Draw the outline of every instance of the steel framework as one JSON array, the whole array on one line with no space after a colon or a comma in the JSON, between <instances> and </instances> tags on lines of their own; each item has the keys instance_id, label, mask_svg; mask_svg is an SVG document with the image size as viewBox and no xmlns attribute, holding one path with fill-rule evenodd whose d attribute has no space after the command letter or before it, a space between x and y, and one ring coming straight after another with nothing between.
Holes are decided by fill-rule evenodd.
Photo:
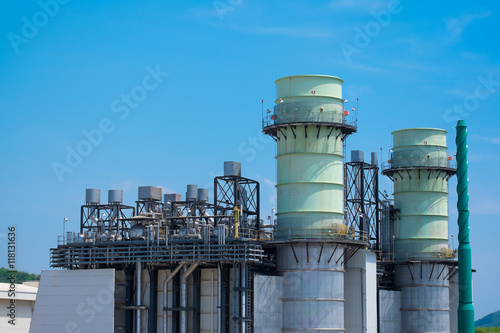
<instances>
[{"instance_id":1,"label":"steel framework","mask_svg":"<svg viewBox=\"0 0 500 333\"><path fill-rule=\"evenodd\" d=\"M242 207L242 216L241 223L249 225L252 220L252 216L255 223L252 229L260 230L260 187L258 181L238 176L222 176L214 178L214 196L215 200L214 205L215 225L221 223L223 218L218 216L224 216L231 215L235 206L238 207Z\"/></svg>"},{"instance_id":2,"label":"steel framework","mask_svg":"<svg viewBox=\"0 0 500 333\"><path fill-rule=\"evenodd\" d=\"M129 227L123 219L129 218L135 216L135 209L134 207L121 204L101 204L93 205L91 204L81 205L80 233L84 233L86 231L95 231L100 229L98 228L109 228L109 232L115 231L118 234L120 230L124 230Z\"/></svg>"},{"instance_id":3,"label":"steel framework","mask_svg":"<svg viewBox=\"0 0 500 333\"><path fill-rule=\"evenodd\" d=\"M378 166L363 162L347 162L344 168L344 175L346 187L344 192L345 198L345 216L347 224L350 229L354 228L359 234L360 239L364 239L375 242L375 247L378 251L380 247L380 217L378 179Z\"/></svg>"}]
</instances>

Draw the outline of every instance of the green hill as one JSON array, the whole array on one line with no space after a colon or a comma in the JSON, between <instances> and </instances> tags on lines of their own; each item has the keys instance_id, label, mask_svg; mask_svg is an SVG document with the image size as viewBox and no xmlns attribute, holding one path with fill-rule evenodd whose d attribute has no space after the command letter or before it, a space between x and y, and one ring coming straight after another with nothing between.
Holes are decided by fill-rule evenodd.
<instances>
[{"instance_id":1,"label":"green hill","mask_svg":"<svg viewBox=\"0 0 500 333\"><path fill-rule=\"evenodd\" d=\"M495 327L500 327L500 310L496 312L490 313L490 314L480 319L475 322L475 327ZM500 328L499 328L499 332L500 332Z\"/></svg>"},{"instance_id":2,"label":"green hill","mask_svg":"<svg viewBox=\"0 0 500 333\"><path fill-rule=\"evenodd\" d=\"M26 281L39 280L40 280L40 275L32 274L26 272L18 271L16 273L16 283L20 284ZM6 283L10 282L9 279L10 274L8 269L2 267L1 269L0 267L0 283Z\"/></svg>"},{"instance_id":3,"label":"green hill","mask_svg":"<svg viewBox=\"0 0 500 333\"><path fill-rule=\"evenodd\" d=\"M476 327L475 329L475 333L500 333L500 327Z\"/></svg>"}]
</instances>

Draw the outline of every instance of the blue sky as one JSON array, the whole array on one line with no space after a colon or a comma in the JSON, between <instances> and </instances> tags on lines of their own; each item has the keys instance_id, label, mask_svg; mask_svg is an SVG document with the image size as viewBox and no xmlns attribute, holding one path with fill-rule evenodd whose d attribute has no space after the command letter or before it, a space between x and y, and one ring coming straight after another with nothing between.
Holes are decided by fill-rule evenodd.
<instances>
[{"instance_id":1,"label":"blue sky","mask_svg":"<svg viewBox=\"0 0 500 333\"><path fill-rule=\"evenodd\" d=\"M40 1L3 2L0 12L0 142L2 154L0 165L1 202L0 245L5 246L7 226L14 223L18 229L17 268L33 272L49 268L49 248L56 246L56 236L62 233L62 218L68 217L67 230L78 230L79 208L84 202L85 188L100 188L106 201L108 189L124 189L125 203L134 204L140 184L160 186L169 192L185 193L185 184L210 185L214 176L222 174L223 160L241 161L244 176L260 180L262 185L262 216L268 216L275 205L275 144L261 134L261 99L266 109L272 107L275 94L274 79L299 74L328 74L344 79L344 98L349 99L348 108L359 97L359 131L348 139L348 150L382 151L385 160L391 144L391 130L413 127L434 127L447 129L450 154L455 152L454 140L456 120L465 119L469 127L471 238L473 257L476 318L498 309L499 289L494 287L500 268L496 267L500 209L496 166L500 164L500 65L498 40L500 5L492 1L477 4L469 1L292 1L246 1L234 0L210 1ZM450 181L450 234L456 235L456 178ZM390 181L381 177L381 186L390 192ZM83 152L83 156L66 158L71 150ZM6 255L0 257L0 266L6 266Z\"/></svg>"}]
</instances>

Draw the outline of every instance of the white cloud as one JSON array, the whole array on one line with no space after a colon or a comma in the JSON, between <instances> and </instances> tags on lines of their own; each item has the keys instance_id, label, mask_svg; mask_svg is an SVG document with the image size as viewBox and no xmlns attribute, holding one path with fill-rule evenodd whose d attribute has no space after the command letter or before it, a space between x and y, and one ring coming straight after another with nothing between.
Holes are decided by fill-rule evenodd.
<instances>
[{"instance_id":1,"label":"white cloud","mask_svg":"<svg viewBox=\"0 0 500 333\"><path fill-rule=\"evenodd\" d=\"M353 62L348 63L346 62L341 64L345 67L348 67L355 70L362 71L372 72L377 73L382 73L386 71L381 68L365 65L357 64Z\"/></svg>"},{"instance_id":2,"label":"white cloud","mask_svg":"<svg viewBox=\"0 0 500 333\"><path fill-rule=\"evenodd\" d=\"M449 38L453 41L459 39L462 35L463 32L467 26L475 20L482 19L490 16L492 12L487 12L483 13L466 14L461 16L457 18L451 18L445 19L446 28L449 34Z\"/></svg>"},{"instance_id":3,"label":"white cloud","mask_svg":"<svg viewBox=\"0 0 500 333\"><path fill-rule=\"evenodd\" d=\"M376 10L387 7L387 2L379 0L355 0L357 1L349 0L335 0L330 3L328 7L335 9L347 9L358 10L369 11Z\"/></svg>"},{"instance_id":4,"label":"white cloud","mask_svg":"<svg viewBox=\"0 0 500 333\"><path fill-rule=\"evenodd\" d=\"M470 210L473 215L500 215L500 205L498 205L499 200L494 198L488 199L490 198L484 198L484 197L479 200L471 201Z\"/></svg>"},{"instance_id":5,"label":"white cloud","mask_svg":"<svg viewBox=\"0 0 500 333\"><path fill-rule=\"evenodd\" d=\"M160 185L156 185L156 187L158 187L162 188L162 194L168 194L177 193L176 191L170 188Z\"/></svg>"},{"instance_id":6,"label":"white cloud","mask_svg":"<svg viewBox=\"0 0 500 333\"><path fill-rule=\"evenodd\" d=\"M347 85L344 89L344 95L346 96L350 96L351 99L355 100L355 98L360 98L358 97L369 95L373 93L371 86L367 85L362 85L350 84L352 85Z\"/></svg>"},{"instance_id":7,"label":"white cloud","mask_svg":"<svg viewBox=\"0 0 500 333\"><path fill-rule=\"evenodd\" d=\"M118 184L114 184L116 185L112 186L112 189L117 189L122 190L125 192L127 192L133 190L137 190L137 189L139 185L139 181L135 179L127 179L129 180L125 180Z\"/></svg>"},{"instance_id":8,"label":"white cloud","mask_svg":"<svg viewBox=\"0 0 500 333\"><path fill-rule=\"evenodd\" d=\"M261 177L257 175L256 178L260 182L265 184L267 188L268 189L262 189L261 187L261 192L267 193L271 192L268 195L268 203L272 205L274 207L276 207L277 201L277 197L276 182L272 180L267 178L263 178L263 180Z\"/></svg>"},{"instance_id":9,"label":"white cloud","mask_svg":"<svg viewBox=\"0 0 500 333\"><path fill-rule=\"evenodd\" d=\"M476 135L472 135L471 138L474 139L484 141L498 145L500 145L500 137L494 137L484 136Z\"/></svg>"},{"instance_id":10,"label":"white cloud","mask_svg":"<svg viewBox=\"0 0 500 333\"><path fill-rule=\"evenodd\" d=\"M450 89L446 89L445 91L447 94L459 96L465 98L469 97L470 96L470 92L459 88L454 88Z\"/></svg>"},{"instance_id":11,"label":"white cloud","mask_svg":"<svg viewBox=\"0 0 500 333\"><path fill-rule=\"evenodd\" d=\"M210 18L217 17L218 15L216 11L213 7L195 7L190 9L189 13L194 16L199 17L206 17Z\"/></svg>"},{"instance_id":12,"label":"white cloud","mask_svg":"<svg viewBox=\"0 0 500 333\"><path fill-rule=\"evenodd\" d=\"M461 55L463 59L467 60L476 61L480 61L484 59L484 58L482 55L471 52L462 52Z\"/></svg>"},{"instance_id":13,"label":"white cloud","mask_svg":"<svg viewBox=\"0 0 500 333\"><path fill-rule=\"evenodd\" d=\"M329 30L320 28L311 29L311 28L284 27L283 27L234 27L235 30L247 33L267 35L278 36L290 37L303 38L318 38L331 37L333 33Z\"/></svg>"}]
</instances>

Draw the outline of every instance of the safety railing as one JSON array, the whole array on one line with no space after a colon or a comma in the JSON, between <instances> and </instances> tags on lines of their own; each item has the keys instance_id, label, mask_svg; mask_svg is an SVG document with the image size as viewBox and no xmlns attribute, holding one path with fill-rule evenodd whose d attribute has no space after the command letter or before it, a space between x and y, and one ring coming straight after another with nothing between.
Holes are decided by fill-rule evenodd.
<instances>
[{"instance_id":1,"label":"safety railing","mask_svg":"<svg viewBox=\"0 0 500 333\"><path fill-rule=\"evenodd\" d=\"M343 224L335 224L330 228L315 229L307 228L300 228L278 229L275 233L275 238L279 240L293 240L302 239L306 240L311 239L334 239L355 240L359 240L369 242L370 238L367 233L357 230L353 227L349 227Z\"/></svg>"},{"instance_id":2,"label":"safety railing","mask_svg":"<svg viewBox=\"0 0 500 333\"><path fill-rule=\"evenodd\" d=\"M51 267L73 268L91 265L100 265L109 266L121 264L130 264L136 262L142 262L161 265L184 262L247 262L262 263L267 256L264 252L261 245L249 243L219 244L173 244L165 246L161 246L141 244L134 244L124 245L124 243L116 243L113 245L94 245L90 246L82 244L80 245L75 244L64 247L59 247L51 249L51 254L50 263Z\"/></svg>"},{"instance_id":3,"label":"safety railing","mask_svg":"<svg viewBox=\"0 0 500 333\"><path fill-rule=\"evenodd\" d=\"M382 170L413 167L419 167L423 168L427 167L434 168L438 168L440 167L445 168L456 169L456 161L450 159L446 157L440 158L430 158L425 157L421 158L413 158L389 160L386 162L382 163Z\"/></svg>"},{"instance_id":4,"label":"safety railing","mask_svg":"<svg viewBox=\"0 0 500 333\"><path fill-rule=\"evenodd\" d=\"M357 118L354 112L340 110L337 105L329 104L312 105L311 103L297 102L286 102L275 105L273 112L269 109L263 117L262 124L263 128L276 125L291 123L329 123L342 124L354 127L357 127Z\"/></svg>"}]
</instances>

